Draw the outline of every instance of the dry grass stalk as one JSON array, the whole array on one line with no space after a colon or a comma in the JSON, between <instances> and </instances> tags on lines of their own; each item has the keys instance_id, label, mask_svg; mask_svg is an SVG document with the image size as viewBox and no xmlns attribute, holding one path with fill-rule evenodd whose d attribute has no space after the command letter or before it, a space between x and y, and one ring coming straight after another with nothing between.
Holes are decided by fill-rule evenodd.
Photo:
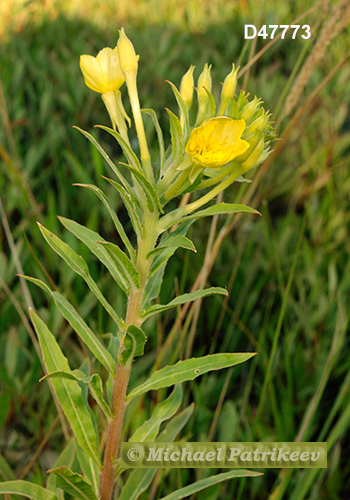
<instances>
[{"instance_id":1,"label":"dry grass stalk","mask_svg":"<svg viewBox=\"0 0 350 500\"><path fill-rule=\"evenodd\" d=\"M284 117L288 116L293 110L299 101L304 89L316 66L322 59L330 42L350 23L350 5L348 0L343 0L334 6L328 18L325 22L318 38L311 53L304 64L286 100L283 116Z\"/></svg>"}]
</instances>

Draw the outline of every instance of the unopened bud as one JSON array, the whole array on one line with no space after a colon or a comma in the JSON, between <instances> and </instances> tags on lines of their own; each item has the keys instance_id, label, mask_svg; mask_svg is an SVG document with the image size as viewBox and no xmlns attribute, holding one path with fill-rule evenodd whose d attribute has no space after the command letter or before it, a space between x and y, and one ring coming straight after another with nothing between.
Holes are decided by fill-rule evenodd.
<instances>
[{"instance_id":1,"label":"unopened bud","mask_svg":"<svg viewBox=\"0 0 350 500\"><path fill-rule=\"evenodd\" d=\"M236 158L236 161L241 162L243 162L247 160L250 155L254 150L262 137L261 131L260 130L256 130L254 134L249 136L247 139L246 134L246 128L243 135L244 136L244 140L249 143L249 149L244 153Z\"/></svg>"},{"instance_id":2,"label":"unopened bud","mask_svg":"<svg viewBox=\"0 0 350 500\"><path fill-rule=\"evenodd\" d=\"M263 152L265 144L264 139L262 137L252 152L249 156L247 160L241 163L241 167L243 167L245 172L246 172L255 166L260 163L260 157Z\"/></svg>"},{"instance_id":3,"label":"unopened bud","mask_svg":"<svg viewBox=\"0 0 350 500\"><path fill-rule=\"evenodd\" d=\"M223 115L230 101L234 96L237 84L237 75L239 68L235 69L235 65L232 63L232 70L227 76L223 84L221 95L221 102L220 107L218 112L218 116Z\"/></svg>"},{"instance_id":4,"label":"unopened bud","mask_svg":"<svg viewBox=\"0 0 350 500\"><path fill-rule=\"evenodd\" d=\"M191 65L189 70L186 72L181 81L180 88L180 92L181 96L183 99L188 110L189 110L192 104L193 99L194 81L193 77L193 73L195 66Z\"/></svg>"},{"instance_id":5,"label":"unopened bud","mask_svg":"<svg viewBox=\"0 0 350 500\"><path fill-rule=\"evenodd\" d=\"M201 74L198 79L197 89L198 97L198 101L200 105L202 101L206 103L208 98L205 89L209 92L211 92L212 86L212 81L210 73L211 69L211 64L209 67L207 63L204 66L203 72Z\"/></svg>"},{"instance_id":6,"label":"unopened bud","mask_svg":"<svg viewBox=\"0 0 350 500\"><path fill-rule=\"evenodd\" d=\"M246 136L248 136L253 133L258 129L262 131L265 131L268 121L268 113L264 112L259 116L248 126L247 127L245 131Z\"/></svg>"},{"instance_id":7,"label":"unopened bud","mask_svg":"<svg viewBox=\"0 0 350 500\"><path fill-rule=\"evenodd\" d=\"M247 122L251 119L260 106L261 100L256 97L252 101L247 103L243 108L240 114L240 118L245 120Z\"/></svg>"},{"instance_id":8,"label":"unopened bud","mask_svg":"<svg viewBox=\"0 0 350 500\"><path fill-rule=\"evenodd\" d=\"M136 73L138 68L138 57L135 52L134 47L132 43L125 34L124 27L119 32L120 34L117 46L120 64L121 69L125 77L129 73Z\"/></svg>"}]
</instances>

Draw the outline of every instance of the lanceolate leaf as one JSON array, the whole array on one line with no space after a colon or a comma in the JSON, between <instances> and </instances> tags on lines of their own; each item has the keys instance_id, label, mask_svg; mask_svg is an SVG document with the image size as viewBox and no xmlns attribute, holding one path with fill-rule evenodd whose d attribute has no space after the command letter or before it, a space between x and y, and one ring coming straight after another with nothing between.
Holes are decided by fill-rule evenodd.
<instances>
[{"instance_id":1,"label":"lanceolate leaf","mask_svg":"<svg viewBox=\"0 0 350 500\"><path fill-rule=\"evenodd\" d=\"M254 209L249 207L242 204L237 204L219 203L219 204L211 206L203 210L201 210L193 214L185 216L184 209L178 209L172 212L165 216L160 220L160 224L163 229L164 230L170 227L179 222L184 222L197 219L202 217L218 215L224 214L247 213L251 213L255 214L260 215L260 213Z\"/></svg>"},{"instance_id":2,"label":"lanceolate leaf","mask_svg":"<svg viewBox=\"0 0 350 500\"><path fill-rule=\"evenodd\" d=\"M132 196L126 189L114 180L101 176L106 180L117 190L123 201L126 208L132 224L135 232L139 237L142 235L141 216L141 211L137 200L133 193Z\"/></svg>"},{"instance_id":3,"label":"lanceolate leaf","mask_svg":"<svg viewBox=\"0 0 350 500\"><path fill-rule=\"evenodd\" d=\"M160 158L160 170L162 170L164 163L165 152L163 135L162 130L159 124L156 113L153 109L141 109L142 112L150 115L154 124L157 134L159 146Z\"/></svg>"},{"instance_id":4,"label":"lanceolate leaf","mask_svg":"<svg viewBox=\"0 0 350 500\"><path fill-rule=\"evenodd\" d=\"M149 391L169 386L186 381L191 380L207 372L230 367L243 362L251 358L255 353L221 353L203 357L180 361L174 365L164 367L164 368L153 373L149 379L129 393L127 400Z\"/></svg>"},{"instance_id":5,"label":"lanceolate leaf","mask_svg":"<svg viewBox=\"0 0 350 500\"><path fill-rule=\"evenodd\" d=\"M107 403L103 397L103 391L102 380L98 374L94 374L91 376L86 376L86 374L80 370L66 371L61 371L52 372L44 376L41 380L47 379L48 378L53 379L57 378L62 379L74 380L88 385L90 390L91 394L104 413L107 419L111 419L114 417Z\"/></svg>"},{"instance_id":6,"label":"lanceolate leaf","mask_svg":"<svg viewBox=\"0 0 350 500\"><path fill-rule=\"evenodd\" d=\"M99 488L99 470L95 463L91 459L82 449L76 441L76 452L79 463L85 479L91 485L96 496L98 496Z\"/></svg>"},{"instance_id":7,"label":"lanceolate leaf","mask_svg":"<svg viewBox=\"0 0 350 500\"><path fill-rule=\"evenodd\" d=\"M40 229L44 237L54 251L63 258L72 269L83 278L89 287L119 327L121 330L123 327L123 323L121 319L105 298L95 282L90 275L88 267L84 259L75 252L65 243L39 223ZM89 231L86 227L84 230ZM85 231L83 231L84 235Z\"/></svg>"},{"instance_id":8,"label":"lanceolate leaf","mask_svg":"<svg viewBox=\"0 0 350 500\"><path fill-rule=\"evenodd\" d=\"M91 143L93 144L103 157L111 168L119 180L127 191L132 192L132 189L130 185L120 172L119 170L114 163L113 163L108 155L92 135L78 127L73 127L75 128L81 132L84 136L88 138Z\"/></svg>"},{"instance_id":9,"label":"lanceolate leaf","mask_svg":"<svg viewBox=\"0 0 350 500\"><path fill-rule=\"evenodd\" d=\"M123 275L128 281L128 291L132 287L139 288L140 284L140 277L138 272L130 260L123 251L122 252L118 246L112 243L104 241L99 241L98 243L104 246L107 250L115 265L118 269L121 275Z\"/></svg>"},{"instance_id":10,"label":"lanceolate leaf","mask_svg":"<svg viewBox=\"0 0 350 500\"><path fill-rule=\"evenodd\" d=\"M160 202L158 196L157 192L144 175L134 168L129 165L125 163L119 163L126 167L133 174L135 178L135 182L138 182L143 191L147 201L148 208L152 213L156 210L161 213L163 213L162 207Z\"/></svg>"},{"instance_id":11,"label":"lanceolate leaf","mask_svg":"<svg viewBox=\"0 0 350 500\"><path fill-rule=\"evenodd\" d=\"M172 89L180 109L184 118L184 137L186 138L188 134L189 130L189 116L187 107L180 93L176 87L172 82L168 81L167 82L171 87Z\"/></svg>"},{"instance_id":12,"label":"lanceolate leaf","mask_svg":"<svg viewBox=\"0 0 350 500\"><path fill-rule=\"evenodd\" d=\"M98 500L91 485L85 481L83 477L79 474L72 472L69 468L65 467L60 467L55 469L49 470L49 472L57 475L56 480L56 486L58 486L78 500Z\"/></svg>"},{"instance_id":13,"label":"lanceolate leaf","mask_svg":"<svg viewBox=\"0 0 350 500\"><path fill-rule=\"evenodd\" d=\"M0 482L0 494L3 495L7 494L8 495L13 494L17 495L24 496L33 500L57 500L57 496L53 492L49 491L42 487L33 483L28 482L20 480L16 480L12 481Z\"/></svg>"},{"instance_id":14,"label":"lanceolate leaf","mask_svg":"<svg viewBox=\"0 0 350 500\"><path fill-rule=\"evenodd\" d=\"M146 469L140 468L132 471L129 476L122 490L119 500L136 500L144 491L148 489L157 470L156 468L152 468ZM170 442L174 441L177 436L188 421L193 412L193 405L191 405L178 415L172 418L158 437L155 441Z\"/></svg>"},{"instance_id":15,"label":"lanceolate leaf","mask_svg":"<svg viewBox=\"0 0 350 500\"><path fill-rule=\"evenodd\" d=\"M94 191L106 207L110 214L115 226L117 231L121 238L129 253L130 258L133 259L135 254L135 252L125 231L115 211L111 207L107 198L101 189L93 185L87 184L79 184L75 184L75 186L85 187Z\"/></svg>"},{"instance_id":16,"label":"lanceolate leaf","mask_svg":"<svg viewBox=\"0 0 350 500\"><path fill-rule=\"evenodd\" d=\"M184 236L178 235L171 238L169 238L158 246L157 247L157 248L148 254L147 257L149 257L158 253L164 250L165 249L172 247L176 249L180 247L191 250L195 252L196 252L196 249L192 241L188 238Z\"/></svg>"},{"instance_id":17,"label":"lanceolate leaf","mask_svg":"<svg viewBox=\"0 0 350 500\"><path fill-rule=\"evenodd\" d=\"M105 241L98 233L87 228L72 220L67 219L63 217L59 217L60 222L73 234L88 247L91 252L106 266L115 280L124 292L128 294L129 288L127 279L116 265L114 259L111 258L109 254L97 241Z\"/></svg>"},{"instance_id":18,"label":"lanceolate leaf","mask_svg":"<svg viewBox=\"0 0 350 500\"><path fill-rule=\"evenodd\" d=\"M175 491L167 496L161 498L160 500L179 500L190 496L200 491L211 486L219 483L233 478L246 477L255 477L263 475L262 473L245 470L231 470L231 471L206 478L189 485L185 487Z\"/></svg>"},{"instance_id":19,"label":"lanceolate leaf","mask_svg":"<svg viewBox=\"0 0 350 500\"><path fill-rule=\"evenodd\" d=\"M130 360L131 363L134 357L143 355L144 350L144 346L147 339L143 331L139 328L133 325L129 325L126 331L123 341L124 349L122 352L122 356L119 361L124 365Z\"/></svg>"},{"instance_id":20,"label":"lanceolate leaf","mask_svg":"<svg viewBox=\"0 0 350 500\"><path fill-rule=\"evenodd\" d=\"M151 417L138 428L129 440L129 442L153 442L158 434L160 426L162 422L171 418L176 412L181 404L183 391L181 385L176 385L172 393L168 398L157 405L153 412Z\"/></svg>"},{"instance_id":21,"label":"lanceolate leaf","mask_svg":"<svg viewBox=\"0 0 350 500\"><path fill-rule=\"evenodd\" d=\"M51 381L55 392L65 414L80 445L89 456L96 462L98 466L101 466L100 456L97 445L97 438L90 411L86 406L78 383L72 380L56 379ZM71 371L67 359L63 354L55 338L40 318L32 311L30 311L31 318L38 336L45 364L48 372L59 371Z\"/></svg>"},{"instance_id":22,"label":"lanceolate leaf","mask_svg":"<svg viewBox=\"0 0 350 500\"><path fill-rule=\"evenodd\" d=\"M75 459L76 453L75 441L73 437L66 445L56 461L54 466L55 468L65 466L71 467ZM62 490L58 489L55 482L55 476L50 474L47 483L47 489L56 493L59 499L64 500L63 494Z\"/></svg>"},{"instance_id":23,"label":"lanceolate leaf","mask_svg":"<svg viewBox=\"0 0 350 500\"><path fill-rule=\"evenodd\" d=\"M219 287L213 287L208 289L202 290L198 290L194 292L186 294L181 295L177 297L167 304L164 305L158 304L153 305L146 309L142 314L143 318L147 318L154 314L158 313L179 305L199 299L212 294L222 294L227 296L228 294L227 290Z\"/></svg>"},{"instance_id":24,"label":"lanceolate leaf","mask_svg":"<svg viewBox=\"0 0 350 500\"><path fill-rule=\"evenodd\" d=\"M170 111L171 110L166 109L170 119L170 127L172 146L172 153L174 162L177 166L181 157L182 159L184 149L182 139L182 129L179 120L175 114Z\"/></svg>"},{"instance_id":25,"label":"lanceolate leaf","mask_svg":"<svg viewBox=\"0 0 350 500\"><path fill-rule=\"evenodd\" d=\"M142 173L142 169L139 161L135 153L125 141L119 133L114 130L104 126L98 125L97 128L100 128L106 131L115 138L118 142L130 164L137 170Z\"/></svg>"}]
</instances>

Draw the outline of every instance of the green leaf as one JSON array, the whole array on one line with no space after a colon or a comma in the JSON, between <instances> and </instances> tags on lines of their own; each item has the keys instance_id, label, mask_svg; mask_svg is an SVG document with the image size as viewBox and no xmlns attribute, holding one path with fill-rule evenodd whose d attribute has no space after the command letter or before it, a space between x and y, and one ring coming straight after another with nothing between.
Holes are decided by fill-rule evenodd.
<instances>
[{"instance_id":1,"label":"green leaf","mask_svg":"<svg viewBox=\"0 0 350 500\"><path fill-rule=\"evenodd\" d=\"M118 132L108 127L100 125L97 125L96 128L100 128L106 131L116 139L123 151L127 159L134 169L135 169L139 172L142 172L142 168L140 163L135 153L134 152Z\"/></svg>"},{"instance_id":2,"label":"green leaf","mask_svg":"<svg viewBox=\"0 0 350 500\"><path fill-rule=\"evenodd\" d=\"M95 463L91 459L82 449L76 441L76 447L77 457L82 471L87 482L92 485L95 495L98 496L99 492L99 472L98 468Z\"/></svg>"},{"instance_id":3,"label":"green leaf","mask_svg":"<svg viewBox=\"0 0 350 500\"><path fill-rule=\"evenodd\" d=\"M128 288L130 291L130 287L140 288L140 277L138 272L135 267L131 261L123 251L116 245L112 243L104 241L99 241L98 243L104 246L107 250L115 265L118 269L120 274L128 280L129 287Z\"/></svg>"},{"instance_id":4,"label":"green leaf","mask_svg":"<svg viewBox=\"0 0 350 500\"><path fill-rule=\"evenodd\" d=\"M52 492L49 491L38 485L28 482L20 480L16 480L12 481L8 481L0 483L0 494L14 494L27 497L36 500L57 500L57 496Z\"/></svg>"},{"instance_id":5,"label":"green leaf","mask_svg":"<svg viewBox=\"0 0 350 500\"><path fill-rule=\"evenodd\" d=\"M88 267L84 259L75 252L65 243L39 223L40 229L44 237L54 251L71 267L72 267L75 272L83 278L89 287L116 323L120 329L123 329L124 325L121 319L105 298L95 282L90 275ZM89 231L86 227L84 230ZM84 227L79 225L81 229Z\"/></svg>"},{"instance_id":6,"label":"green leaf","mask_svg":"<svg viewBox=\"0 0 350 500\"><path fill-rule=\"evenodd\" d=\"M162 218L160 221L161 226L164 230L170 227L179 222L185 222L190 220L194 220L202 217L218 215L226 214L245 213L251 213L261 215L258 211L242 204L237 204L219 203L219 204L211 206L203 210L197 212L193 214L181 217L177 217L177 212L184 213L182 209L178 209L166 215L162 224Z\"/></svg>"},{"instance_id":7,"label":"green leaf","mask_svg":"<svg viewBox=\"0 0 350 500\"><path fill-rule=\"evenodd\" d=\"M154 110L152 109L141 109L141 112L145 113L150 115L154 124L157 134L159 146L160 158L160 170L162 170L164 164L165 152L163 134L156 114Z\"/></svg>"},{"instance_id":8,"label":"green leaf","mask_svg":"<svg viewBox=\"0 0 350 500\"><path fill-rule=\"evenodd\" d=\"M61 467L49 470L50 473L56 474L56 486L61 488L68 493L78 500L97 500L97 496L95 494L91 485L85 481L83 477L79 474L72 472L69 468L65 467Z\"/></svg>"},{"instance_id":9,"label":"green leaf","mask_svg":"<svg viewBox=\"0 0 350 500\"><path fill-rule=\"evenodd\" d=\"M183 392L181 385L176 385L170 396L165 400L157 405L152 414L151 418L142 424L135 432L129 440L129 442L153 442L158 434L160 426L162 422L171 418L176 412L181 404Z\"/></svg>"},{"instance_id":10,"label":"green leaf","mask_svg":"<svg viewBox=\"0 0 350 500\"><path fill-rule=\"evenodd\" d=\"M135 251L132 246L128 237L126 234L124 229L115 211L112 209L106 196L101 189L93 185L89 184L82 184L76 183L75 186L85 187L91 190L96 193L99 198L103 203L106 207L111 216L117 231L121 238L129 253L131 259L135 256Z\"/></svg>"},{"instance_id":11,"label":"green leaf","mask_svg":"<svg viewBox=\"0 0 350 500\"><path fill-rule=\"evenodd\" d=\"M141 210L138 202L136 197L128 192L125 188L115 181L106 177L101 176L106 180L117 190L123 201L126 208L135 232L140 238L142 234L141 215Z\"/></svg>"},{"instance_id":12,"label":"green leaf","mask_svg":"<svg viewBox=\"0 0 350 500\"><path fill-rule=\"evenodd\" d=\"M129 400L134 397L149 391L169 386L186 381L191 380L207 372L230 367L243 362L251 358L256 353L219 353L198 358L194 358L176 363L175 365L167 366L153 373L149 379L129 393L126 399Z\"/></svg>"},{"instance_id":13,"label":"green leaf","mask_svg":"<svg viewBox=\"0 0 350 500\"><path fill-rule=\"evenodd\" d=\"M133 174L135 178L135 182L138 182L144 193L147 201L148 209L152 212L157 211L163 214L163 210L157 193L155 189L142 173L137 170L131 166L125 163L120 162L120 164L125 166Z\"/></svg>"},{"instance_id":14,"label":"green leaf","mask_svg":"<svg viewBox=\"0 0 350 500\"><path fill-rule=\"evenodd\" d=\"M143 331L139 328L133 325L129 325L126 331L123 341L124 349L122 352L122 356L120 360L124 366L128 361L132 362L133 358L137 356L142 356L144 351L144 346L147 339Z\"/></svg>"},{"instance_id":15,"label":"green leaf","mask_svg":"<svg viewBox=\"0 0 350 500\"><path fill-rule=\"evenodd\" d=\"M12 470L6 459L0 453L0 477L1 477L3 481L9 480L13 480L15 479L15 475Z\"/></svg>"},{"instance_id":16,"label":"green leaf","mask_svg":"<svg viewBox=\"0 0 350 500\"><path fill-rule=\"evenodd\" d=\"M168 81L167 82L171 87L172 89L180 109L183 115L184 119L184 137L186 138L189 132L189 115L187 107L180 93L176 87L172 82Z\"/></svg>"},{"instance_id":17,"label":"green leaf","mask_svg":"<svg viewBox=\"0 0 350 500\"><path fill-rule=\"evenodd\" d=\"M193 242L188 238L184 236L178 235L177 235L173 237L170 237L162 243L154 250L150 252L147 256L147 258L158 253L163 250L171 247L176 249L180 247L191 250L195 252L196 252L196 249Z\"/></svg>"},{"instance_id":18,"label":"green leaf","mask_svg":"<svg viewBox=\"0 0 350 500\"><path fill-rule=\"evenodd\" d=\"M202 290L198 290L194 292L181 295L177 297L167 304L164 305L160 304L156 304L151 306L145 310L142 314L142 318L147 318L154 314L164 311L176 306L202 298L209 295L216 294L222 294L228 296L227 290L219 287L212 287L207 289Z\"/></svg>"},{"instance_id":19,"label":"green leaf","mask_svg":"<svg viewBox=\"0 0 350 500\"><path fill-rule=\"evenodd\" d=\"M65 447L59 456L55 463L54 468L65 466L71 467L75 459L76 451L75 442L74 438L70 439ZM63 491L56 487L55 475L50 474L47 483L47 489L55 493L59 499L64 500Z\"/></svg>"},{"instance_id":20,"label":"green leaf","mask_svg":"<svg viewBox=\"0 0 350 500\"><path fill-rule=\"evenodd\" d=\"M91 414L84 402L80 388L77 382L70 380L65 380L53 379L52 383L59 402L72 428L74 434L80 445L89 456L101 467L100 455L97 446L97 437ZM71 371L67 360L63 354L54 336L40 318L34 312L30 310L30 315L34 326L38 336L45 364L48 372L61 371Z\"/></svg>"},{"instance_id":21,"label":"green leaf","mask_svg":"<svg viewBox=\"0 0 350 500\"><path fill-rule=\"evenodd\" d=\"M75 236L86 245L89 249L108 269L110 273L122 290L127 294L129 290L128 280L116 265L115 260L111 258L109 252L102 247L97 241L105 241L100 234L87 228L72 220L63 217L59 217L60 222Z\"/></svg>"},{"instance_id":22,"label":"green leaf","mask_svg":"<svg viewBox=\"0 0 350 500\"><path fill-rule=\"evenodd\" d=\"M231 470L231 471L224 473L219 474L203 479L185 487L175 491L167 496L161 498L160 500L179 500L190 496L202 490L211 486L219 483L233 478L244 477L255 477L263 475L263 473L250 471L246 470Z\"/></svg>"},{"instance_id":23,"label":"green leaf","mask_svg":"<svg viewBox=\"0 0 350 500\"><path fill-rule=\"evenodd\" d=\"M132 189L130 185L113 162L111 160L107 153L104 150L92 135L78 127L73 127L75 128L83 134L96 148L100 153L107 163L111 168L117 177L124 187L128 192L132 192Z\"/></svg>"},{"instance_id":24,"label":"green leaf","mask_svg":"<svg viewBox=\"0 0 350 500\"><path fill-rule=\"evenodd\" d=\"M184 151L182 134L183 134L180 122L177 116L168 109L166 108L168 114L170 119L170 128L172 147L172 152L174 164L178 165L180 162L180 158L182 158Z\"/></svg>"},{"instance_id":25,"label":"green leaf","mask_svg":"<svg viewBox=\"0 0 350 500\"><path fill-rule=\"evenodd\" d=\"M52 372L44 376L41 380L47 379L48 378L52 379L56 378L63 379L74 380L81 383L87 384L93 397L105 415L107 419L115 418L111 411L107 403L103 397L103 391L102 380L98 374L94 374L90 376L86 376L86 374L80 370L66 371L61 370Z\"/></svg>"},{"instance_id":26,"label":"green leaf","mask_svg":"<svg viewBox=\"0 0 350 500\"><path fill-rule=\"evenodd\" d=\"M20 276L35 284L51 295L62 314L92 353L114 378L116 371L116 363L112 356L78 313L68 300L58 292L52 292L48 286L45 283L38 279L27 276Z\"/></svg>"},{"instance_id":27,"label":"green leaf","mask_svg":"<svg viewBox=\"0 0 350 500\"><path fill-rule=\"evenodd\" d=\"M130 474L124 486L120 495L119 500L136 500L144 491L148 489L157 470L156 468L152 468L146 469L140 468L138 469L134 469ZM158 437L155 441L172 442L178 435L189 419L193 412L194 405L191 405L178 415L172 418Z\"/></svg>"}]
</instances>

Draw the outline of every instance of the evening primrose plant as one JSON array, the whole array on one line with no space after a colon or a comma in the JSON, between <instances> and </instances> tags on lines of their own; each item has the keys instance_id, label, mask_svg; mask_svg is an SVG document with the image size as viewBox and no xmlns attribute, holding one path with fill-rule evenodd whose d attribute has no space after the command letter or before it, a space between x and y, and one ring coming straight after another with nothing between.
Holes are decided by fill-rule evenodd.
<instances>
[{"instance_id":1,"label":"evening primrose plant","mask_svg":"<svg viewBox=\"0 0 350 500\"><path fill-rule=\"evenodd\" d=\"M49 245L86 283L115 324L115 335L111 335L109 347L95 334L71 303L62 295L36 278L25 277L49 293L62 314L89 350L106 371L108 382L104 384L99 374L71 369L55 338L37 314L29 311L38 336L47 373L44 378L49 378L61 406L71 426L74 438L63 451L49 477L46 489L23 481L0 483L0 493L15 493L39 500L63 499L65 492L77 499L110 500L117 481L120 500L136 499L149 487L155 474L156 469L135 469L132 473L121 470L118 458L126 407L132 399L153 390L175 386L168 398L157 405L151 417L128 439L133 442L174 441L192 414L193 405L179 411L182 400L181 383L195 378L209 371L229 367L248 360L255 353L223 353L190 359L154 371L149 378L128 393L127 389L134 358L143 355L146 338L142 328L147 319L164 311L212 294L228 295L225 289L214 287L178 296L165 305L158 301L166 266L170 258L179 247L195 251L195 244L186 236L190 227L199 218L222 214L259 213L244 205L230 203L208 204L235 181L244 182L244 174L261 163L268 156L274 135L267 113L258 97L250 101L242 90L236 96L237 70L234 65L223 84L218 110L212 94L211 67L206 64L195 87L193 65L182 79L179 90L170 82L179 110L178 115L167 109L170 123L171 143L166 149L157 116L152 109L141 109L137 88L138 56L122 28L116 49L104 48L97 56L81 55L80 65L87 87L101 94L113 127L99 126L118 142L127 160L116 165L92 135L85 131L78 129L98 150L112 171L114 178L105 178L115 189L115 193L124 203L134 234L128 234L103 191L94 185L77 184L94 192L108 210L122 243L122 247L74 221L62 217L58 218L65 228L85 244L107 269L115 283L125 294L127 301L125 317L120 316L107 300L90 274L87 262L68 245L39 223L39 228ZM235 470L201 480L177 491L177 498L190 495L220 481L235 477L259 475L254 472ZM159 145L159 157L151 159L145 133L143 119L145 114L150 116L156 131ZM132 120L126 113L123 104L127 91L139 146L139 154L130 147L129 130ZM87 391L96 402L108 424L107 436L98 435L98 414L92 412L88 402ZM198 105L195 123L191 123L189 112L195 98L195 91ZM175 202L168 202L183 196L177 208ZM160 436L160 425L168 420ZM108 389L112 386L112 394L108 401Z\"/></svg>"}]
</instances>

